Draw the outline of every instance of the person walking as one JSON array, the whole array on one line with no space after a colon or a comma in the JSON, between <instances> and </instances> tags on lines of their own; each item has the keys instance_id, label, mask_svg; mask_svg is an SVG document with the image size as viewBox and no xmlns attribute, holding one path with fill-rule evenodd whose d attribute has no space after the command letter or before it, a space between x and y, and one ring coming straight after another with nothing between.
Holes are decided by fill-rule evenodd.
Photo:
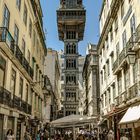
<instances>
[{"instance_id":1,"label":"person walking","mask_svg":"<svg viewBox=\"0 0 140 140\"><path fill-rule=\"evenodd\" d=\"M14 136L12 128L11 130L10 128L7 132L6 136L6 140L15 140L15 136Z\"/></svg>"},{"instance_id":2,"label":"person walking","mask_svg":"<svg viewBox=\"0 0 140 140\"><path fill-rule=\"evenodd\" d=\"M40 131L38 131L36 135L36 136L35 140L41 140Z\"/></svg>"},{"instance_id":3,"label":"person walking","mask_svg":"<svg viewBox=\"0 0 140 140\"><path fill-rule=\"evenodd\" d=\"M112 130L110 130L107 136L108 140L114 140L114 135Z\"/></svg>"},{"instance_id":4,"label":"person walking","mask_svg":"<svg viewBox=\"0 0 140 140\"><path fill-rule=\"evenodd\" d=\"M26 131L24 135L24 140L32 140L32 139L28 132Z\"/></svg>"}]
</instances>

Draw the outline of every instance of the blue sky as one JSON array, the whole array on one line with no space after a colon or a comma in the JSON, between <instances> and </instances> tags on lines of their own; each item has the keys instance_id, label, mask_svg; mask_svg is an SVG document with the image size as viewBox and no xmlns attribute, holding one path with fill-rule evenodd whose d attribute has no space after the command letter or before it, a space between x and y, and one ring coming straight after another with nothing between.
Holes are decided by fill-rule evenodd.
<instances>
[{"instance_id":1,"label":"blue sky","mask_svg":"<svg viewBox=\"0 0 140 140\"><path fill-rule=\"evenodd\" d=\"M79 43L79 53L83 55L85 55L87 44L90 43L97 44L99 37L99 16L101 9L102 0L83 0L86 11L87 9L86 18L86 24L84 36L84 40ZM59 5L59 0L41 0L41 4L43 9L43 13L44 29L44 30L48 31L44 33L46 33L46 43L48 48L52 48L56 50L58 50L63 49L64 45L63 42L59 41L58 36L57 28L56 15L56 10L58 9Z\"/></svg>"}]
</instances>

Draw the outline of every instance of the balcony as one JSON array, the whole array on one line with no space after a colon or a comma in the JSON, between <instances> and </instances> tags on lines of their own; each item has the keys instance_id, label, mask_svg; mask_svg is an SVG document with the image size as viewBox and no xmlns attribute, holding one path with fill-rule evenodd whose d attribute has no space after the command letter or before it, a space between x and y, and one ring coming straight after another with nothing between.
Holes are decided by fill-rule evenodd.
<instances>
[{"instance_id":1,"label":"balcony","mask_svg":"<svg viewBox=\"0 0 140 140\"><path fill-rule=\"evenodd\" d=\"M30 66L28 62L25 57L24 57L22 52L19 47L19 46L14 43L15 42L13 38L7 28L3 27L0 27L0 43L1 47L5 52L13 61L15 60L16 63L17 61L14 59L13 60L13 57L14 55L16 59L17 58L18 61L24 68L30 77L33 78L33 70ZM19 64L17 64L17 67L19 67Z\"/></svg>"},{"instance_id":2,"label":"balcony","mask_svg":"<svg viewBox=\"0 0 140 140\"><path fill-rule=\"evenodd\" d=\"M137 84L135 84L129 88L118 96L117 96L115 100L116 100L116 104L117 106L126 104L133 99L136 99L134 98L138 97L138 89Z\"/></svg>"},{"instance_id":3,"label":"balcony","mask_svg":"<svg viewBox=\"0 0 140 140\"><path fill-rule=\"evenodd\" d=\"M139 25L136 30L136 31L130 38L127 43L125 48L123 48L123 49L116 60L113 65L113 73L116 74L119 72L119 71L127 61L129 56L131 55L135 55L135 51L138 46L139 45L137 45L140 39L140 25Z\"/></svg>"},{"instance_id":4,"label":"balcony","mask_svg":"<svg viewBox=\"0 0 140 140\"><path fill-rule=\"evenodd\" d=\"M11 97L11 93L3 87L0 87L0 103L8 106L11 107L11 101L12 103Z\"/></svg>"},{"instance_id":5,"label":"balcony","mask_svg":"<svg viewBox=\"0 0 140 140\"><path fill-rule=\"evenodd\" d=\"M86 18L85 17L85 10L73 11L67 11L61 10L63 11L57 11L57 16L58 18L57 19L59 23L69 22L73 22L77 21L78 23L83 22L81 23L85 22Z\"/></svg>"},{"instance_id":6,"label":"balcony","mask_svg":"<svg viewBox=\"0 0 140 140\"><path fill-rule=\"evenodd\" d=\"M6 105L12 108L14 108L20 111L24 112L28 114L31 114L32 108L33 107L26 102L22 100L20 99L22 98L20 98L15 95L13 96L13 100L11 94L11 93L3 87L0 87L0 104Z\"/></svg>"},{"instance_id":7,"label":"balcony","mask_svg":"<svg viewBox=\"0 0 140 140\"><path fill-rule=\"evenodd\" d=\"M0 42L1 48L7 52L10 52L8 51L10 48L11 52L9 53L14 53L15 49L14 42L14 40L7 28L3 27L0 27Z\"/></svg>"},{"instance_id":8,"label":"balcony","mask_svg":"<svg viewBox=\"0 0 140 140\"><path fill-rule=\"evenodd\" d=\"M20 107L21 111L22 111L26 113L27 113L27 102L21 100L21 109Z\"/></svg>"},{"instance_id":9,"label":"balcony","mask_svg":"<svg viewBox=\"0 0 140 140\"><path fill-rule=\"evenodd\" d=\"M20 98L15 95L13 97L13 107L19 110L21 110L21 98Z\"/></svg>"}]
</instances>

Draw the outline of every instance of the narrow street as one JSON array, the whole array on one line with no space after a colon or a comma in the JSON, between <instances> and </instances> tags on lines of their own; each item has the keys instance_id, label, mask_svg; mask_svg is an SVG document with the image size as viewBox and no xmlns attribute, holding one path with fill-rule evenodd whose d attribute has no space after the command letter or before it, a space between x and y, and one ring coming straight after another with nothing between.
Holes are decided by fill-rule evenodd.
<instances>
[{"instance_id":1,"label":"narrow street","mask_svg":"<svg viewBox=\"0 0 140 140\"><path fill-rule=\"evenodd\" d=\"M0 0L0 140L140 140L140 7L140 0L95 0L97 1L84 0Z\"/></svg>"}]
</instances>

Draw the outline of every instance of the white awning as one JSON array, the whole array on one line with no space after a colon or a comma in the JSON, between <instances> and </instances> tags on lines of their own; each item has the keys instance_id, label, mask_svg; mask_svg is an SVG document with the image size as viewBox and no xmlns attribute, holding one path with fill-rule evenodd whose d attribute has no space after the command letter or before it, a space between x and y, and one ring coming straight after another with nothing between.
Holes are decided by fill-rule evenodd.
<instances>
[{"instance_id":1,"label":"white awning","mask_svg":"<svg viewBox=\"0 0 140 140\"><path fill-rule=\"evenodd\" d=\"M50 124L55 127L57 126L61 127L66 125L66 127L68 127L72 125L77 125L81 123L81 124L88 123L93 123L96 119L97 121L97 117L82 116L80 115L70 115L65 117L52 121Z\"/></svg>"},{"instance_id":2,"label":"white awning","mask_svg":"<svg viewBox=\"0 0 140 140\"><path fill-rule=\"evenodd\" d=\"M119 123L120 124L124 124L138 121L140 118L140 104L139 106L135 106L131 107L127 110L125 114Z\"/></svg>"}]
</instances>

